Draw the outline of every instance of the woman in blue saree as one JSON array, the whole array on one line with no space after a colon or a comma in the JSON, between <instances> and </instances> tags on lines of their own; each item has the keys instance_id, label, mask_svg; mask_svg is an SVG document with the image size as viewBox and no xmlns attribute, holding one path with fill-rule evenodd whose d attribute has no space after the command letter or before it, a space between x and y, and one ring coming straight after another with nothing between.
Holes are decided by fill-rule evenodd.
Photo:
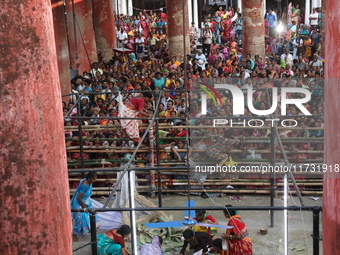
<instances>
[{"instance_id":1,"label":"woman in blue saree","mask_svg":"<svg viewBox=\"0 0 340 255\"><path fill-rule=\"evenodd\" d=\"M94 172L89 172L86 177L86 178L81 180L79 185L76 191L71 200L71 209L90 208L92 207L91 194L92 196L92 183L96 182L97 174ZM73 235L74 241L78 241L77 235L86 235L90 230L90 218L88 213L80 212L72 212L72 219L74 222L73 231ZM102 223L99 217L96 215L96 225L97 227Z\"/></svg>"},{"instance_id":2,"label":"woman in blue saree","mask_svg":"<svg viewBox=\"0 0 340 255\"><path fill-rule=\"evenodd\" d=\"M118 229L113 229L109 231L104 234L99 234L97 237L98 241L97 245L98 249L98 255L127 255L131 254L125 247L125 243L124 238L126 238L131 232L131 228L127 225L123 225Z\"/></svg>"}]
</instances>

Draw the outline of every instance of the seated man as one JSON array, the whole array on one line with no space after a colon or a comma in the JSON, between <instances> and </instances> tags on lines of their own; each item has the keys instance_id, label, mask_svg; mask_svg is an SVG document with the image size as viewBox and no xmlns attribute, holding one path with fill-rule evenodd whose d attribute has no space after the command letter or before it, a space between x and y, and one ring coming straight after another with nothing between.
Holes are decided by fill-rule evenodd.
<instances>
[{"instance_id":1,"label":"seated man","mask_svg":"<svg viewBox=\"0 0 340 255\"><path fill-rule=\"evenodd\" d=\"M183 233L184 243L180 252L179 255L184 255L188 244L190 244L190 249L194 249L194 253L198 252L200 254L208 254L209 250L209 247L213 246L212 245L212 239L210 235L204 232L195 232L189 229L186 229Z\"/></svg>"},{"instance_id":2,"label":"seated man","mask_svg":"<svg viewBox=\"0 0 340 255\"><path fill-rule=\"evenodd\" d=\"M197 222L214 224L218 224L218 222L210 215L204 210L196 210L196 217L193 219L197 220ZM200 226L195 225L193 230L196 232L205 232L212 236L214 236L216 233L217 235L217 228L212 228L208 227Z\"/></svg>"}]
</instances>

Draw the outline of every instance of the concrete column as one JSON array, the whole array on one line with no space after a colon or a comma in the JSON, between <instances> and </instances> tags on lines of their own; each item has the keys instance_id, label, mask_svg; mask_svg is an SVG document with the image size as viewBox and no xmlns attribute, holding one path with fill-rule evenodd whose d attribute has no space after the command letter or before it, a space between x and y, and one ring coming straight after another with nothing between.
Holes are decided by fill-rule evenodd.
<instances>
[{"instance_id":1,"label":"concrete column","mask_svg":"<svg viewBox=\"0 0 340 255\"><path fill-rule=\"evenodd\" d=\"M192 0L188 0L188 15L189 21L189 25L190 27L193 20L192 13L193 15L192 9L193 5L192 7Z\"/></svg>"},{"instance_id":2,"label":"concrete column","mask_svg":"<svg viewBox=\"0 0 340 255\"><path fill-rule=\"evenodd\" d=\"M71 61L71 65L74 70L77 70L80 75L85 71L89 71L92 63L98 61L94 30L93 24L92 11L92 5L91 0L76 1L74 0L74 7L72 4L72 0L66 0L66 10L68 29Z\"/></svg>"},{"instance_id":3,"label":"concrete column","mask_svg":"<svg viewBox=\"0 0 340 255\"><path fill-rule=\"evenodd\" d=\"M195 0L193 2L193 7L194 17L193 21L195 22L195 26L198 28L200 28L198 13L198 2L199 1Z\"/></svg>"},{"instance_id":4,"label":"concrete column","mask_svg":"<svg viewBox=\"0 0 340 255\"><path fill-rule=\"evenodd\" d=\"M243 19L243 52L244 56L247 54L255 55L259 55L265 62L265 32L263 20L264 5L262 0L249 0L247 1L243 1L243 9L242 13Z\"/></svg>"},{"instance_id":5,"label":"concrete column","mask_svg":"<svg viewBox=\"0 0 340 255\"><path fill-rule=\"evenodd\" d=\"M308 27L310 23L309 17L311 13L310 0L305 0L305 23Z\"/></svg>"},{"instance_id":6,"label":"concrete column","mask_svg":"<svg viewBox=\"0 0 340 255\"><path fill-rule=\"evenodd\" d=\"M240 8L240 12L242 13L242 0L238 0L238 8Z\"/></svg>"},{"instance_id":7,"label":"concrete column","mask_svg":"<svg viewBox=\"0 0 340 255\"><path fill-rule=\"evenodd\" d=\"M169 46L170 56L176 56L178 61L182 61L186 54L190 54L189 30L188 17L188 0L184 0L185 7L183 11L182 4L182 0L167 0L166 2L168 22L168 30ZM185 18L186 16L185 22L186 32L185 30L186 45L186 49L184 53L183 27L183 14Z\"/></svg>"},{"instance_id":8,"label":"concrete column","mask_svg":"<svg viewBox=\"0 0 340 255\"><path fill-rule=\"evenodd\" d=\"M113 54L112 48L116 48L116 39L115 20L113 11L114 11L113 1L101 0L92 0L93 16L93 20L97 49L98 53L102 53L103 58L104 56L104 61L108 61L112 58Z\"/></svg>"},{"instance_id":9,"label":"concrete column","mask_svg":"<svg viewBox=\"0 0 340 255\"><path fill-rule=\"evenodd\" d=\"M0 187L1 221L1 233L0 246L1 254L49 254L72 255L71 238L72 227L71 220L69 188L63 124L61 98L53 23L51 2L43 0L2 0L0 13L1 19L0 61L1 79L0 92L1 96L0 105L0 138L1 142L0 155L1 164L0 169L1 183Z\"/></svg>"},{"instance_id":10,"label":"concrete column","mask_svg":"<svg viewBox=\"0 0 340 255\"><path fill-rule=\"evenodd\" d=\"M266 1L263 1L263 13L262 11L263 16L262 16L263 18L266 14L267 10ZM276 14L276 19L277 17L277 12ZM276 20L276 25L278 23Z\"/></svg>"},{"instance_id":11,"label":"concrete column","mask_svg":"<svg viewBox=\"0 0 340 255\"><path fill-rule=\"evenodd\" d=\"M340 51L336 50L340 47L340 27L335 25L334 22L326 22L326 33L328 37L325 43L326 54L325 85L325 107L324 111L325 117L324 121L325 125L324 134L325 132L324 163L328 166L333 166L332 172L330 168L324 173L323 198L323 211L322 209L323 227L323 254L333 254L340 250L340 243L338 240L338 235L340 231L340 199L339 195L340 189L340 175L338 169L334 171L336 164L340 164L339 156L340 150L339 144L340 140L339 134L340 118L334 115L334 109L338 109L340 106L339 96L340 98L340 75L339 71L340 65ZM336 0L327 0L327 12L326 21L332 21L337 20L340 14L340 1Z\"/></svg>"},{"instance_id":12,"label":"concrete column","mask_svg":"<svg viewBox=\"0 0 340 255\"><path fill-rule=\"evenodd\" d=\"M318 6L316 7L322 7L322 2L325 2L327 0L321 1L323 0L317 0L317 4Z\"/></svg>"},{"instance_id":13,"label":"concrete column","mask_svg":"<svg viewBox=\"0 0 340 255\"><path fill-rule=\"evenodd\" d=\"M52 0L52 6L53 20L55 41L57 54L58 65L59 73L59 77L62 95L68 94L71 92L70 75L69 60L70 60L66 28L65 11L65 7L63 1L57 0ZM70 97L63 97L62 100L68 104Z\"/></svg>"},{"instance_id":14,"label":"concrete column","mask_svg":"<svg viewBox=\"0 0 340 255\"><path fill-rule=\"evenodd\" d=\"M127 15L127 0L116 0L119 1L120 13L121 14Z\"/></svg>"},{"instance_id":15,"label":"concrete column","mask_svg":"<svg viewBox=\"0 0 340 255\"><path fill-rule=\"evenodd\" d=\"M132 16L133 14L133 5L132 0L127 0L128 8L128 15Z\"/></svg>"},{"instance_id":16,"label":"concrete column","mask_svg":"<svg viewBox=\"0 0 340 255\"><path fill-rule=\"evenodd\" d=\"M318 4L318 0L312 0L312 9L318 7L319 7Z\"/></svg>"}]
</instances>

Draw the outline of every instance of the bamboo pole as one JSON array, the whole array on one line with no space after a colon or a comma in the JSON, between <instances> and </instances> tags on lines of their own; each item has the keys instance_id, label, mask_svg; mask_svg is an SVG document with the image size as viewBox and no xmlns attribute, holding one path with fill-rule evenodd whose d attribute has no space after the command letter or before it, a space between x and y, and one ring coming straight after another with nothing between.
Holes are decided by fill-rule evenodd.
<instances>
[{"instance_id":1,"label":"bamboo pole","mask_svg":"<svg viewBox=\"0 0 340 255\"><path fill-rule=\"evenodd\" d=\"M84 152L91 153L127 153L132 152L135 150L133 149L129 149L125 148L119 149L103 149L105 150L100 149L96 150L88 148L89 149L85 148L90 146L84 146ZM322 154L325 152L322 150L298 150L294 151L290 150L287 150L286 153L288 154L292 153L295 154L299 153L306 154ZM228 151L230 152L228 153L243 153L244 151L245 150L233 149ZM271 153L271 151L269 150L256 150L255 153ZM138 152L148 152L150 151L150 147L148 147L143 149L139 149ZM193 148L193 152L204 152L207 150ZM80 150L74 149L70 149L72 150L68 150L68 152L80 152ZM186 152L186 149L179 149L176 151L181 152ZM279 150L275 150L275 153L283 154L284 153ZM163 152L166 150L162 149L159 151ZM68 146L67 149L69 148Z\"/></svg>"},{"instance_id":2,"label":"bamboo pole","mask_svg":"<svg viewBox=\"0 0 340 255\"><path fill-rule=\"evenodd\" d=\"M280 138L284 141L303 142L307 142L324 141L323 137L310 137L306 138L302 137L287 137L283 138ZM84 141L122 141L131 140L130 138L83 138ZM268 142L270 141L270 137L244 137L244 142L254 143L255 142ZM69 141L78 141L80 137L66 137L65 140ZM211 137L207 136L195 136L195 139L208 139ZM176 139L180 140L184 140L187 138L185 137L176 137ZM164 137L160 137L159 140L165 140L169 138Z\"/></svg>"},{"instance_id":3,"label":"bamboo pole","mask_svg":"<svg viewBox=\"0 0 340 255\"><path fill-rule=\"evenodd\" d=\"M233 179L222 181L224 180L217 179L217 181L222 182L224 183L220 185L228 184L243 185L248 185L249 183L258 185L259 184L267 185L271 183L269 181L265 181L262 179ZM322 184L323 179L319 178L320 179L308 179L307 183L306 180L296 180L296 182L300 185L317 185ZM187 183L187 181L182 179L162 179L161 182L165 182L165 183L170 181L173 182L180 182ZM107 181L114 182L118 179L114 178L97 178L96 181ZM206 179L204 183L208 183L214 185L216 180L216 179ZM141 182L146 182L150 181L150 179L140 178L135 180ZM69 178L69 181L79 181L82 179L80 178ZM275 185L283 185L282 183L278 183Z\"/></svg>"},{"instance_id":4,"label":"bamboo pole","mask_svg":"<svg viewBox=\"0 0 340 255\"><path fill-rule=\"evenodd\" d=\"M199 128L200 129L224 129L228 128L234 129L232 128L241 129L269 129L272 127L268 126L262 126L264 127L256 126L252 126L254 127L248 126L214 126L210 125L194 126L191 125L187 127L191 129L195 129ZM120 130L122 126L115 124L117 125L83 125L82 127L83 131L88 131L109 130ZM303 127L305 128L299 127L278 127L279 130L322 130L325 128L317 127ZM78 130L78 127L74 126L66 126L64 127L65 131L74 131ZM174 127L170 125L167 124L163 125L160 124L160 129L173 129ZM144 124L139 125L139 129L146 129L148 125ZM176 126L176 128L181 128L185 129L186 127L187 126Z\"/></svg>"},{"instance_id":5,"label":"bamboo pole","mask_svg":"<svg viewBox=\"0 0 340 255\"><path fill-rule=\"evenodd\" d=\"M154 166L154 132L153 134L154 127L154 123L149 130L149 134L150 150L150 167L153 168ZM154 170L150 170L151 194L151 198L155 198L156 192L156 187L155 183L156 181L155 179L156 175L156 171Z\"/></svg>"},{"instance_id":6,"label":"bamboo pole","mask_svg":"<svg viewBox=\"0 0 340 255\"><path fill-rule=\"evenodd\" d=\"M209 190L206 192L210 193L214 193L233 194L251 194L268 195L270 194L270 190L228 190L227 191L221 190ZM299 192L303 195L317 195L322 196L323 192L324 191L301 191ZM109 194L108 191L93 191L92 196L106 196ZM178 191L172 190L164 190L163 188L162 192L173 193L186 193L189 191L185 190L176 190ZM205 190L201 190L193 189L195 190L190 189L190 192L196 193L200 193L204 191ZM277 190L278 195L284 193L282 192L284 191ZM290 193L294 195L296 195L296 191L292 190ZM70 195L74 195L74 191L70 191Z\"/></svg>"}]
</instances>

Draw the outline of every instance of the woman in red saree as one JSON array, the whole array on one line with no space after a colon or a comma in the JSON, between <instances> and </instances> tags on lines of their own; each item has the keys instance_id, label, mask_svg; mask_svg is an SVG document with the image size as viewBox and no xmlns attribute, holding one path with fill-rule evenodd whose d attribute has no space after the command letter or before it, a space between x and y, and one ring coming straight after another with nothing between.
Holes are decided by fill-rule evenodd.
<instances>
[{"instance_id":1,"label":"woman in red saree","mask_svg":"<svg viewBox=\"0 0 340 255\"><path fill-rule=\"evenodd\" d=\"M137 143L140 141L139 129L139 125L142 121L134 118L139 118L142 116L151 117L151 115L145 111L144 107L145 103L151 100L153 96L150 92L142 92L135 97L131 99L125 104L123 104L122 100L119 100L119 117L124 118L132 118L130 119L121 119L120 122L122 127L125 131L127 135Z\"/></svg>"},{"instance_id":2,"label":"woman in red saree","mask_svg":"<svg viewBox=\"0 0 340 255\"><path fill-rule=\"evenodd\" d=\"M230 38L230 33L232 29L232 21L229 15L227 15L227 17L221 21L221 26L223 30L223 32L222 36L224 41L228 41Z\"/></svg>"},{"instance_id":3,"label":"woman in red saree","mask_svg":"<svg viewBox=\"0 0 340 255\"><path fill-rule=\"evenodd\" d=\"M230 210L224 209L223 212L225 217L229 219L228 225L234 227L231 229L227 229L226 233L221 235L222 239L226 239L228 244L228 251L221 251L221 255L253 255L252 248L252 243L249 236L246 226L241 217L238 215L236 210L228 209ZM226 208L233 207L230 205L225 205Z\"/></svg>"}]
</instances>

